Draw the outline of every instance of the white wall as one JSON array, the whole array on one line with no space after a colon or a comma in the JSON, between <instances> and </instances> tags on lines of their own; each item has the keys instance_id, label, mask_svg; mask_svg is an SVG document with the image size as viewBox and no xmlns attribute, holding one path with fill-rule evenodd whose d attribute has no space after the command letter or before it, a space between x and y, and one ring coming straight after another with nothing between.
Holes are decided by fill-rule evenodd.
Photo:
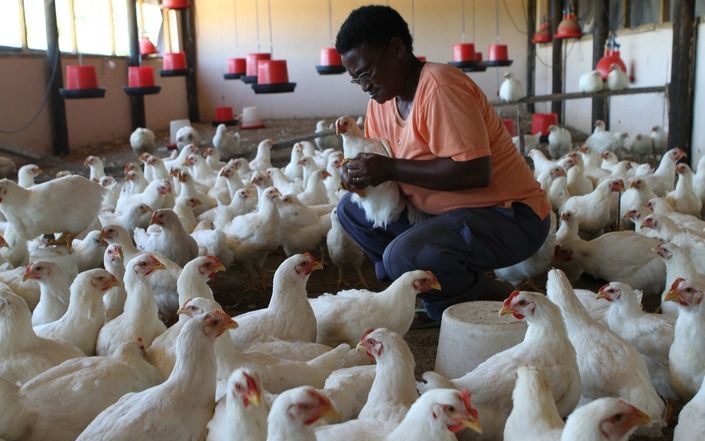
<instances>
[{"instance_id":1,"label":"white wall","mask_svg":"<svg viewBox=\"0 0 705 441\"><path fill-rule=\"evenodd\" d=\"M701 23L698 28L698 38L696 50L696 70L694 108L694 113L692 147L693 158L691 164L696 165L698 161L705 153L705 23Z\"/></svg>"},{"instance_id":2,"label":"white wall","mask_svg":"<svg viewBox=\"0 0 705 441\"><path fill-rule=\"evenodd\" d=\"M329 34L328 0L272 0L273 57L287 59L290 81L298 83L294 93L270 95L255 95L250 86L238 80L222 80L227 58L238 56L243 57L257 49L255 0L196 0L199 104L202 118L207 121L213 118L215 106L231 105L238 113L243 106L256 105L264 118L325 116L332 117L347 114L363 114L368 98L358 87L350 84L348 75L318 76L314 67L319 61L320 49L334 44ZM490 98L496 97L499 81L505 71L510 71L523 79L526 75L526 36L516 30L501 2L465 1L466 42L473 42L473 22L477 23L474 42L487 58L487 46L497 40L495 4L500 6L500 40L509 45L509 57L515 60L510 68L491 68L485 73L470 74ZM456 0L416 0L414 6L415 54L426 56L429 61L446 62L452 59L452 45L461 41L462 27L461 3ZM332 2L332 17L333 39L343 21L352 10L360 6L372 3L368 0L337 0ZM269 51L269 36L267 1L259 0L259 21L260 49L265 52ZM522 0L506 0L518 27L525 32ZM387 2L401 13L411 27L411 0ZM477 17L474 19L472 3L475 3ZM236 35L239 43L237 52L235 44ZM235 14L235 2L237 7L237 21Z\"/></svg>"},{"instance_id":3,"label":"white wall","mask_svg":"<svg viewBox=\"0 0 705 441\"><path fill-rule=\"evenodd\" d=\"M617 35L617 39L621 46L620 51L629 73L634 72L634 81L630 87L664 86L670 79L670 71L672 31L669 26L645 31L628 31ZM668 126L667 111L663 94L615 96L610 98L610 122L611 130L627 132L631 134L650 132L652 126L657 125ZM580 75L592 69L592 36L585 36L579 40L564 40L566 56L564 60L565 74L565 92L578 92L578 80ZM586 99L565 101L565 124L586 132L591 132L591 99ZM552 47L550 43L537 48L536 79L536 94L551 94L551 69ZM550 104L537 105L537 111L550 112Z\"/></svg>"}]
</instances>

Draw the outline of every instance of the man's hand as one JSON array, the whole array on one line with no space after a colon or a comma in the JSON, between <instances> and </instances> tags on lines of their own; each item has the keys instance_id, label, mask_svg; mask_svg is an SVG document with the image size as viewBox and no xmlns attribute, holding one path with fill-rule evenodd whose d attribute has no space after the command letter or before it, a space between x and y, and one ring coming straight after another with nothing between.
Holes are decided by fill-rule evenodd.
<instances>
[{"instance_id":1,"label":"man's hand","mask_svg":"<svg viewBox=\"0 0 705 441\"><path fill-rule=\"evenodd\" d=\"M392 159L381 155L370 153L360 153L354 158L345 160L342 166L341 180L347 185L354 188L363 188L369 186L376 186L391 179L390 175Z\"/></svg>"}]
</instances>

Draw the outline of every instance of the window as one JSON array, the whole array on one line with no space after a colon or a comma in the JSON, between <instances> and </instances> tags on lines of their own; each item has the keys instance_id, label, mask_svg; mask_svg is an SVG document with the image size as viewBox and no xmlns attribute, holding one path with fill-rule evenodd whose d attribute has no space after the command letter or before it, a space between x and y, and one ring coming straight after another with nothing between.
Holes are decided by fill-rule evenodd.
<instances>
[{"instance_id":1,"label":"window","mask_svg":"<svg viewBox=\"0 0 705 441\"><path fill-rule=\"evenodd\" d=\"M613 32L626 27L635 28L643 25L656 24L670 21L675 12L675 2L671 0L609 0L609 27ZM581 27L584 33L591 33L594 21L595 5L593 0L572 0L577 8L577 12ZM705 16L705 0L695 0L695 15L699 17Z\"/></svg>"},{"instance_id":2,"label":"window","mask_svg":"<svg viewBox=\"0 0 705 441\"><path fill-rule=\"evenodd\" d=\"M128 11L128 2L124 0L53 0L56 10L60 51L67 53L118 55L123 56L129 54ZM0 16L0 46L5 46L38 50L46 50L47 46L45 12L45 0L2 0L3 12ZM167 35L172 43L166 45L166 49L179 50L179 40L178 13L174 11L162 11L159 0L140 0L137 7L137 17L139 29L139 37L148 36L156 46L162 48L162 36Z\"/></svg>"},{"instance_id":3,"label":"window","mask_svg":"<svg viewBox=\"0 0 705 441\"><path fill-rule=\"evenodd\" d=\"M7 4L3 4L3 11L0 15L0 46L22 47L22 30L21 26L22 20L22 12L20 8L20 2L17 0L9 0Z\"/></svg>"}]
</instances>

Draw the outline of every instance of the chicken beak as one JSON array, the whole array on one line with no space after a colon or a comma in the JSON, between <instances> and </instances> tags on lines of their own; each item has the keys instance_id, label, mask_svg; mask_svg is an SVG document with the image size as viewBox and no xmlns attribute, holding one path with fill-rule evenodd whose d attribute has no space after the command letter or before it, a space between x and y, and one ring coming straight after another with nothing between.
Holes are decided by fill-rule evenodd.
<instances>
[{"instance_id":1,"label":"chicken beak","mask_svg":"<svg viewBox=\"0 0 705 441\"><path fill-rule=\"evenodd\" d=\"M611 298L608 293L607 295L606 289L607 285L605 285L600 288L596 294L596 299L603 299L611 302Z\"/></svg>"},{"instance_id":2,"label":"chicken beak","mask_svg":"<svg viewBox=\"0 0 705 441\"><path fill-rule=\"evenodd\" d=\"M158 270L162 270L166 269L166 267L162 262L155 258L154 257L154 261L150 263L148 269L147 273L148 275Z\"/></svg>"},{"instance_id":3,"label":"chicken beak","mask_svg":"<svg viewBox=\"0 0 705 441\"><path fill-rule=\"evenodd\" d=\"M502 317L506 315L510 315L514 314L515 311L510 307L503 305L498 314L499 317Z\"/></svg>"},{"instance_id":4,"label":"chicken beak","mask_svg":"<svg viewBox=\"0 0 705 441\"><path fill-rule=\"evenodd\" d=\"M434 274L432 272L428 271L427 270L427 274L429 274L432 280L430 287L431 289L441 291L441 286L438 280Z\"/></svg>"},{"instance_id":5,"label":"chicken beak","mask_svg":"<svg viewBox=\"0 0 705 441\"><path fill-rule=\"evenodd\" d=\"M106 291L116 286L118 286L119 282L119 280L113 275L106 283L104 288L103 291Z\"/></svg>"},{"instance_id":6,"label":"chicken beak","mask_svg":"<svg viewBox=\"0 0 705 441\"><path fill-rule=\"evenodd\" d=\"M468 419L464 419L461 423L463 428L468 428L480 434L482 433L482 427L481 422L477 419L469 415Z\"/></svg>"},{"instance_id":7,"label":"chicken beak","mask_svg":"<svg viewBox=\"0 0 705 441\"><path fill-rule=\"evenodd\" d=\"M34 278L31 269L31 265L28 265L25 269L25 270L22 277L22 281L26 281Z\"/></svg>"},{"instance_id":8,"label":"chicken beak","mask_svg":"<svg viewBox=\"0 0 705 441\"><path fill-rule=\"evenodd\" d=\"M669 290L663 298L663 301L671 301L675 302L680 303L681 299L679 292L677 290L671 289L673 290Z\"/></svg>"},{"instance_id":9,"label":"chicken beak","mask_svg":"<svg viewBox=\"0 0 705 441\"><path fill-rule=\"evenodd\" d=\"M9 246L8 245L8 244L4 238L4 237L0 235L0 248Z\"/></svg>"},{"instance_id":10,"label":"chicken beak","mask_svg":"<svg viewBox=\"0 0 705 441\"><path fill-rule=\"evenodd\" d=\"M226 330L231 329L235 329L239 326L238 325L236 321L229 317L225 317L218 327L218 334L216 335L222 335Z\"/></svg>"},{"instance_id":11,"label":"chicken beak","mask_svg":"<svg viewBox=\"0 0 705 441\"><path fill-rule=\"evenodd\" d=\"M258 390L250 390L247 395L246 397L249 402L250 403L256 407L259 407L261 402L260 394Z\"/></svg>"},{"instance_id":12,"label":"chicken beak","mask_svg":"<svg viewBox=\"0 0 705 441\"><path fill-rule=\"evenodd\" d=\"M342 417L341 416L337 409L331 403L327 408L322 414L321 416L326 419L329 420L334 421L338 420Z\"/></svg>"}]
</instances>

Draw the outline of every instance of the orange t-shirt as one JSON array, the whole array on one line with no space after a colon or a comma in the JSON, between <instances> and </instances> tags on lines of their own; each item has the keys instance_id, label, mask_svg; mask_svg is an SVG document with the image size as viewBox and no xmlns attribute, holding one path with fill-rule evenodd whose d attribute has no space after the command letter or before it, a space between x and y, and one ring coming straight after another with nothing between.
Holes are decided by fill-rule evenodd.
<instances>
[{"instance_id":1,"label":"orange t-shirt","mask_svg":"<svg viewBox=\"0 0 705 441\"><path fill-rule=\"evenodd\" d=\"M401 190L416 207L427 213L436 214L463 207L509 207L514 202L521 202L529 206L542 219L549 214L550 207L546 197L525 161L516 149L502 122L480 88L459 69L445 64L425 63L421 73L413 103L407 119L403 120L398 113L395 98L382 104L370 99L365 120L365 132L367 137L385 139L389 141L393 157L406 159L427 160L439 158L450 158L457 161L465 161L486 156L491 156L491 178L488 186L455 191L443 191L427 189L404 183L399 183Z\"/></svg>"}]
</instances>

